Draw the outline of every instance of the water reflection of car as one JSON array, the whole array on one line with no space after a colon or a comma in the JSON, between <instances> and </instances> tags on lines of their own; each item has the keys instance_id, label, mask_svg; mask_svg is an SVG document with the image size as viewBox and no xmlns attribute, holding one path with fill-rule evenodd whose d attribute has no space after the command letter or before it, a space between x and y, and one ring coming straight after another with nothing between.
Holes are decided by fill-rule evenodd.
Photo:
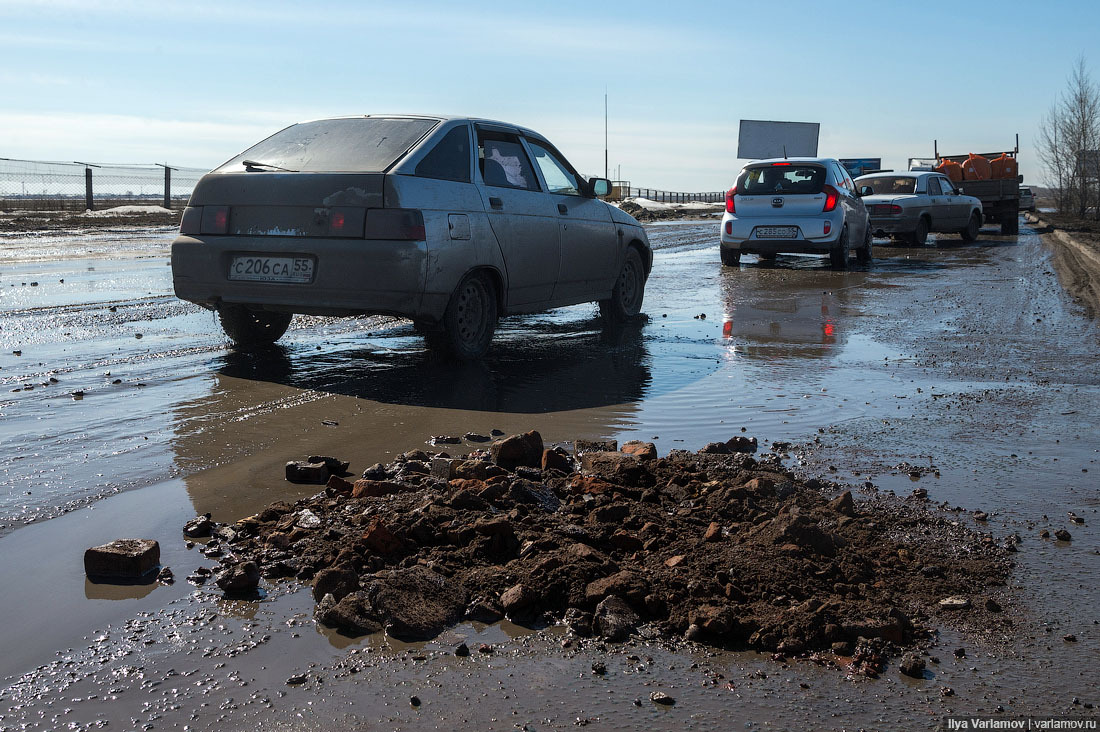
<instances>
[{"instance_id":1,"label":"water reflection of car","mask_svg":"<svg viewBox=\"0 0 1100 732\"><path fill-rule=\"evenodd\" d=\"M863 200L869 212L872 229L876 236L888 236L894 239L902 239L914 246L923 246L929 232L958 233L964 241L974 241L978 237L983 218L982 204L979 199L959 193L950 179L941 173L912 171L905 173L886 172L870 174L857 178L855 182L864 194Z\"/></svg>"},{"instance_id":2,"label":"water reflection of car","mask_svg":"<svg viewBox=\"0 0 1100 732\"><path fill-rule=\"evenodd\" d=\"M1021 187L1019 190L1020 194L1019 203L1019 209L1034 212L1036 208L1034 192L1028 187Z\"/></svg>"},{"instance_id":3,"label":"water reflection of car","mask_svg":"<svg viewBox=\"0 0 1100 732\"><path fill-rule=\"evenodd\" d=\"M596 198L611 189L607 179L583 179L547 139L526 127L475 119L416 116L368 116L321 120L292 125L245 151L201 179L194 189L171 252L176 295L218 312L225 332L240 345L271 344L284 334L294 313L321 315L391 314L411 318L434 344L465 360L479 357L487 350L500 315L532 312L595 300L608 319L624 320L639 313L652 256L645 230L629 215Z\"/></svg>"},{"instance_id":4,"label":"water reflection of car","mask_svg":"<svg viewBox=\"0 0 1100 732\"><path fill-rule=\"evenodd\" d=\"M843 319L847 290L821 290L804 286L790 291L762 292L754 296L742 290L728 289L725 294L725 312L723 326L723 339L740 355L751 358L773 359L780 356L799 358L820 358L835 355L846 338Z\"/></svg>"},{"instance_id":5,"label":"water reflection of car","mask_svg":"<svg viewBox=\"0 0 1100 732\"><path fill-rule=\"evenodd\" d=\"M752 162L744 167L726 197L726 212L722 220L720 250L722 264L736 267L743 253L753 253L769 259L780 253L828 254L833 269L848 269L850 251L855 251L859 264L869 264L872 254L872 240L865 208L849 175L836 160L828 158L787 158Z\"/></svg>"}]
</instances>

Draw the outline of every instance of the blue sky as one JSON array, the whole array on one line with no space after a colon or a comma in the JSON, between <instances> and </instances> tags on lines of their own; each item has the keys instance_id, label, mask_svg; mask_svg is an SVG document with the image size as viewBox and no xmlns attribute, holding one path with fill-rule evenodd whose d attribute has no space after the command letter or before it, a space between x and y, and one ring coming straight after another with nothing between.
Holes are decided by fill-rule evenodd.
<instances>
[{"instance_id":1,"label":"blue sky","mask_svg":"<svg viewBox=\"0 0 1100 732\"><path fill-rule=\"evenodd\" d=\"M546 134L582 172L602 175L604 163L604 92L610 97L610 165L635 185L693 191L728 188L742 162L735 157L740 118L821 122L820 154L841 157L881 156L888 167L904 167L907 157L930 155L934 138L945 152L964 153L1011 147L1020 133L1022 171L1031 183L1039 177L1033 146L1040 118L1063 87L1074 60L1083 53L1094 77L1100 79L1100 2L801 2L591 2L336 2L290 3L57 0L0 0L0 157L214 167L272 132L298 120L350 114L388 112L468 114L520 123Z\"/></svg>"}]
</instances>

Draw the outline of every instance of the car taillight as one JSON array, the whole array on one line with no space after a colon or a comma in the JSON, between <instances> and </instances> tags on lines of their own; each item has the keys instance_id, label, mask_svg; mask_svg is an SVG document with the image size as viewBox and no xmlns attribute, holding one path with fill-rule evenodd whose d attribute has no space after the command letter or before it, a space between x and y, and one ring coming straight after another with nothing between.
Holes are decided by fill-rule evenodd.
<instances>
[{"instance_id":1,"label":"car taillight","mask_svg":"<svg viewBox=\"0 0 1100 732\"><path fill-rule=\"evenodd\" d=\"M733 186L727 191L725 201L726 199L726 213L736 214L734 198L736 194L736 186Z\"/></svg>"},{"instance_id":2,"label":"car taillight","mask_svg":"<svg viewBox=\"0 0 1100 732\"><path fill-rule=\"evenodd\" d=\"M364 238L378 240L398 240L421 241L426 238L423 216L421 210L409 209L367 209Z\"/></svg>"},{"instance_id":3,"label":"car taillight","mask_svg":"<svg viewBox=\"0 0 1100 732\"><path fill-rule=\"evenodd\" d=\"M187 235L195 235L200 233L203 207L196 207L188 206L184 210L180 226L180 234Z\"/></svg>"},{"instance_id":4,"label":"car taillight","mask_svg":"<svg viewBox=\"0 0 1100 732\"><path fill-rule=\"evenodd\" d=\"M825 220L824 225L824 232L823 230L824 235L826 235L830 234L831 230L831 222Z\"/></svg>"},{"instance_id":5,"label":"car taillight","mask_svg":"<svg viewBox=\"0 0 1100 732\"><path fill-rule=\"evenodd\" d=\"M890 206L890 215L900 215L903 211L902 206L894 204Z\"/></svg>"},{"instance_id":6,"label":"car taillight","mask_svg":"<svg viewBox=\"0 0 1100 732\"><path fill-rule=\"evenodd\" d=\"M824 190L826 197L823 212L830 212L836 209L839 198L839 193L835 188L830 185L825 185Z\"/></svg>"},{"instance_id":7,"label":"car taillight","mask_svg":"<svg viewBox=\"0 0 1100 732\"><path fill-rule=\"evenodd\" d=\"M228 230L229 207L225 206L203 206L202 210L200 230L202 234L226 234Z\"/></svg>"}]
</instances>

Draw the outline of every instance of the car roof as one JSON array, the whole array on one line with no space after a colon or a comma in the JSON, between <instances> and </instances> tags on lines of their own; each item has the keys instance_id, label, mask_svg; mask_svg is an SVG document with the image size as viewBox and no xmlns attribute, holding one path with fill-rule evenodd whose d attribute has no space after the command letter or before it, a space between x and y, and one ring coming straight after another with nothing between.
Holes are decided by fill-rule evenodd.
<instances>
[{"instance_id":1,"label":"car roof","mask_svg":"<svg viewBox=\"0 0 1100 732\"><path fill-rule=\"evenodd\" d=\"M917 177L933 175L944 176L937 171L896 171L894 172L887 172L871 173L859 176L856 180L871 178Z\"/></svg>"},{"instance_id":2,"label":"car roof","mask_svg":"<svg viewBox=\"0 0 1100 732\"><path fill-rule=\"evenodd\" d=\"M833 158L813 157L778 157L768 159L754 160L744 166L745 168L761 165L770 165L776 163L801 163L824 164L837 161Z\"/></svg>"},{"instance_id":3,"label":"car roof","mask_svg":"<svg viewBox=\"0 0 1100 732\"><path fill-rule=\"evenodd\" d=\"M484 118L454 115L434 115L398 113L396 114L380 114L348 115L304 120L297 123L325 121L335 119L375 118L386 119L420 119L444 122L464 121L484 126L499 128L503 131L508 131L545 141L545 137L533 130L516 124Z\"/></svg>"}]
</instances>

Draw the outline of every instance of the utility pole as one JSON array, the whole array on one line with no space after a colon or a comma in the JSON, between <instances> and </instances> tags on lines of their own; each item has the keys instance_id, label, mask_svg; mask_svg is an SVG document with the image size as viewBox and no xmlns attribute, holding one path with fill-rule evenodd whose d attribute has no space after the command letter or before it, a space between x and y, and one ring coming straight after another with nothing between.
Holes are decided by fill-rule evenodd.
<instances>
[{"instance_id":1,"label":"utility pole","mask_svg":"<svg viewBox=\"0 0 1100 732\"><path fill-rule=\"evenodd\" d=\"M608 96L605 90L605 178L609 178L608 149Z\"/></svg>"}]
</instances>

